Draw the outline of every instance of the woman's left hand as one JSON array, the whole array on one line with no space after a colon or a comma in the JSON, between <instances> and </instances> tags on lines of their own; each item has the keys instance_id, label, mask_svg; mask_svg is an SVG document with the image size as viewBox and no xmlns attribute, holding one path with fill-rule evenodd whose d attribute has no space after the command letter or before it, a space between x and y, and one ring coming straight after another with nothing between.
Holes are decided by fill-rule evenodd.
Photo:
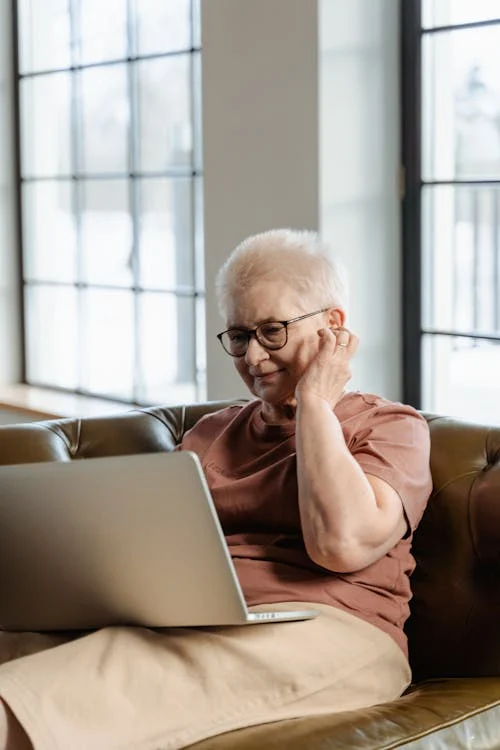
<instances>
[{"instance_id":1,"label":"woman's left hand","mask_svg":"<svg viewBox=\"0 0 500 750\"><path fill-rule=\"evenodd\" d=\"M319 351L307 367L296 386L295 395L298 403L311 396L322 399L328 402L333 409L344 392L345 387L352 376L350 362L357 349L359 340L357 336L346 328L341 327L336 329L324 328L317 332L320 339Z\"/></svg>"}]
</instances>

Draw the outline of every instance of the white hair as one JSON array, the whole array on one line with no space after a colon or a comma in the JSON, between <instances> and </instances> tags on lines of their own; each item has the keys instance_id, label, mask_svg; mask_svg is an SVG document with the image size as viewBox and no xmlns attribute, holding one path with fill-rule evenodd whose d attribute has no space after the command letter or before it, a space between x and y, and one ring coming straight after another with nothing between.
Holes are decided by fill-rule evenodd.
<instances>
[{"instance_id":1,"label":"white hair","mask_svg":"<svg viewBox=\"0 0 500 750\"><path fill-rule=\"evenodd\" d=\"M329 247L321 241L318 234L314 231L287 229L271 230L251 236L242 241L231 253L218 272L215 285L219 311L225 319L230 301L237 296L250 285L258 281L280 279L304 298L304 304L309 304L312 300L320 308L339 307L345 310L347 302L347 288L344 272L337 262L329 257Z\"/></svg>"}]
</instances>

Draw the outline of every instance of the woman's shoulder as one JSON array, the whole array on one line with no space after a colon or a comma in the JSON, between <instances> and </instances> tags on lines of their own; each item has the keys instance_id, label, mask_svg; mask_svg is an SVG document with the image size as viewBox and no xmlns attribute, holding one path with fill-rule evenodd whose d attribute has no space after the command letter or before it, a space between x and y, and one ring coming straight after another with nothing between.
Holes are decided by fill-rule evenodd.
<instances>
[{"instance_id":1,"label":"woman's shoulder","mask_svg":"<svg viewBox=\"0 0 500 750\"><path fill-rule=\"evenodd\" d=\"M372 420L378 418L385 419L400 419L405 417L412 420L414 419L425 422L424 418L413 406L397 401L392 401L376 394L357 391L346 392L335 408L335 412L340 422L344 423L350 420Z\"/></svg>"}]
</instances>

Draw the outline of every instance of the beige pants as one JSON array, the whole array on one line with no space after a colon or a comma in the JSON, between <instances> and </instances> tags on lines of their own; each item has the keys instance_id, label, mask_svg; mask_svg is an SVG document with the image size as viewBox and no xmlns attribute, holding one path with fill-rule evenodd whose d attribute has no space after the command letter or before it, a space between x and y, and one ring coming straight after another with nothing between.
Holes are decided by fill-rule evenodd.
<instances>
[{"instance_id":1,"label":"beige pants","mask_svg":"<svg viewBox=\"0 0 500 750\"><path fill-rule=\"evenodd\" d=\"M10 656L19 656L24 638L27 650L46 649L0 665L0 695L20 721L36 750L172 750L183 748L201 739L241 727L284 719L353 709L395 699L410 682L410 668L402 652L389 636L366 622L332 607L313 605L322 612L315 620L223 628L150 630L138 628L107 628L60 645L48 636L37 636L33 644L28 635L0 634L0 649L18 650ZM284 609L303 607L299 602L279 605Z\"/></svg>"}]
</instances>

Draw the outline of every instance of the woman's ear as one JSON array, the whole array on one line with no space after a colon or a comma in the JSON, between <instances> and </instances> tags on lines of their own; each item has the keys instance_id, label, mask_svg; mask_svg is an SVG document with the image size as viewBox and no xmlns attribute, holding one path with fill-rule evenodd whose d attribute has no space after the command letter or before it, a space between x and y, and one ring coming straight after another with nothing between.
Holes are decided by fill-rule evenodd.
<instances>
[{"instance_id":1,"label":"woman's ear","mask_svg":"<svg viewBox=\"0 0 500 750\"><path fill-rule=\"evenodd\" d=\"M345 312L342 308L331 308L328 312L328 323L329 327L334 328L343 327L345 322L346 317Z\"/></svg>"}]
</instances>

